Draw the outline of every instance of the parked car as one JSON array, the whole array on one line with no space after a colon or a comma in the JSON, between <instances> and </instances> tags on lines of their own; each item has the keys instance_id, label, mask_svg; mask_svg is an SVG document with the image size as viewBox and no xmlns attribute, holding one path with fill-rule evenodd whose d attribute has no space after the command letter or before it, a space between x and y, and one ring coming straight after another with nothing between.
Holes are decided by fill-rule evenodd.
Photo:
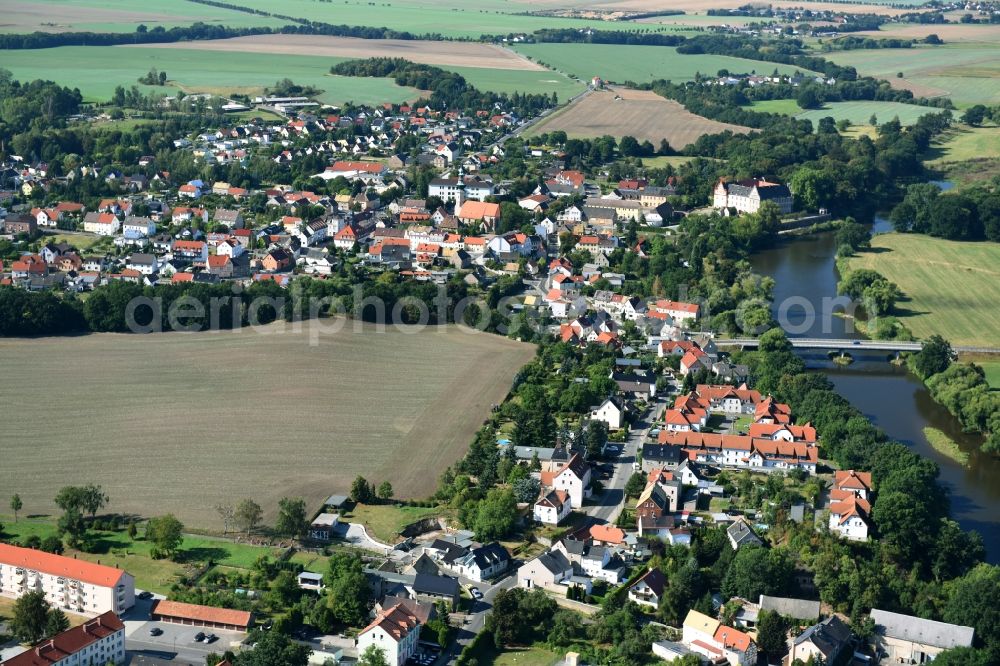
<instances>
[{"instance_id":1,"label":"parked car","mask_svg":"<svg viewBox=\"0 0 1000 666\"><path fill-rule=\"evenodd\" d=\"M214 642L214 641L218 640L218 637L213 633L209 633L211 634L206 635L203 641L207 644Z\"/></svg>"},{"instance_id":2,"label":"parked car","mask_svg":"<svg viewBox=\"0 0 1000 666\"><path fill-rule=\"evenodd\" d=\"M472 587L470 591L471 594L474 599L479 600L483 598L482 592L476 587Z\"/></svg>"},{"instance_id":3,"label":"parked car","mask_svg":"<svg viewBox=\"0 0 1000 666\"><path fill-rule=\"evenodd\" d=\"M161 628L157 627L153 627L149 630L149 634L152 636L159 636L163 634L163 630Z\"/></svg>"},{"instance_id":4,"label":"parked car","mask_svg":"<svg viewBox=\"0 0 1000 666\"><path fill-rule=\"evenodd\" d=\"M150 599L154 596L153 595L152 593L148 591L142 591L144 592L140 592L137 596L138 599L144 599L142 600Z\"/></svg>"},{"instance_id":5,"label":"parked car","mask_svg":"<svg viewBox=\"0 0 1000 666\"><path fill-rule=\"evenodd\" d=\"M197 642L201 642L204 640L205 636L204 632L198 632L194 637L194 641Z\"/></svg>"}]
</instances>

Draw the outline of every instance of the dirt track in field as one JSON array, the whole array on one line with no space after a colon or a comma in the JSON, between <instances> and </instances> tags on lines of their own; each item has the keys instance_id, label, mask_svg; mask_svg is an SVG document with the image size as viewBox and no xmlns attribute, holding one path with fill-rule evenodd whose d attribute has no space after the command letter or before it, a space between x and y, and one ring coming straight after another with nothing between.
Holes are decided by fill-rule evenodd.
<instances>
[{"instance_id":1,"label":"dirt track in field","mask_svg":"<svg viewBox=\"0 0 1000 666\"><path fill-rule=\"evenodd\" d=\"M533 357L535 347L485 333L470 334L453 327L408 333L392 329L379 333L369 326L356 333L350 320L340 332L322 334L317 345L309 345L309 321L298 334L282 324L236 332L136 335L100 334L66 338L0 339L0 363L10 379L0 389L4 420L0 489L21 494L27 514L54 511L52 499L60 486L99 482L111 496L109 510L150 516L172 512L191 527L214 527L218 521L212 506L253 497L273 519L279 498L303 496L312 508L329 494L349 492L351 481L360 473L376 483L389 479L399 498L423 498L435 490L440 473L464 454L490 408L508 393L515 372Z\"/></svg>"},{"instance_id":2,"label":"dirt track in field","mask_svg":"<svg viewBox=\"0 0 1000 666\"><path fill-rule=\"evenodd\" d=\"M664 137L674 149L682 148L705 134L719 133L728 130L740 133L750 132L749 128L713 121L688 112L681 104L664 98L650 91L640 91L617 88L587 95L563 110L547 118L532 129L533 134L562 130L573 137L596 137L607 135L618 137L629 135L641 141L649 140L656 148Z\"/></svg>"},{"instance_id":3,"label":"dirt track in field","mask_svg":"<svg viewBox=\"0 0 1000 666\"><path fill-rule=\"evenodd\" d=\"M137 48L169 48L293 55L324 56L346 58L397 57L424 64L514 70L545 71L543 67L509 50L495 45L467 42L411 40L373 40L357 38L309 35L268 34L217 40L194 41L165 44L133 45Z\"/></svg>"}]
</instances>

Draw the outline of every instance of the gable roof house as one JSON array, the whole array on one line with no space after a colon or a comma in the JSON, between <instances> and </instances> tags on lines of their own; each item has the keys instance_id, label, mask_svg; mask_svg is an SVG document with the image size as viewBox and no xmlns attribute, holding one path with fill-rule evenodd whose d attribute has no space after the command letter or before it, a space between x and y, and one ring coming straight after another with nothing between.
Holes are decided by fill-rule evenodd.
<instances>
[{"instance_id":1,"label":"gable roof house","mask_svg":"<svg viewBox=\"0 0 1000 666\"><path fill-rule=\"evenodd\" d=\"M658 569L654 568L649 570L638 579L628 590L628 596L629 600L641 605L657 608L665 586L666 578L664 574Z\"/></svg>"},{"instance_id":2,"label":"gable roof house","mask_svg":"<svg viewBox=\"0 0 1000 666\"><path fill-rule=\"evenodd\" d=\"M480 582L493 578L505 572L511 563L510 555L500 544L496 542L470 550L463 556L455 562L454 568L457 573L475 581Z\"/></svg>"},{"instance_id":3,"label":"gable roof house","mask_svg":"<svg viewBox=\"0 0 1000 666\"><path fill-rule=\"evenodd\" d=\"M109 611L78 626L65 630L25 651L2 662L3 666L68 666L76 664L104 663L125 664L125 625L113 611Z\"/></svg>"},{"instance_id":4,"label":"gable roof house","mask_svg":"<svg viewBox=\"0 0 1000 666\"><path fill-rule=\"evenodd\" d=\"M567 491L553 489L543 493L533 506L533 519L537 522L556 526L571 514L573 508Z\"/></svg>"},{"instance_id":5,"label":"gable roof house","mask_svg":"<svg viewBox=\"0 0 1000 666\"><path fill-rule=\"evenodd\" d=\"M567 583L574 575L573 565L561 551L551 550L527 562L518 569L517 574L518 586L530 589L535 587L555 591L563 591Z\"/></svg>"},{"instance_id":6,"label":"gable roof house","mask_svg":"<svg viewBox=\"0 0 1000 666\"><path fill-rule=\"evenodd\" d=\"M884 658L884 663L899 664L922 664L932 660L943 651L959 647L971 647L974 639L974 628L934 621L873 608L870 615L875 624L874 644L878 655Z\"/></svg>"},{"instance_id":7,"label":"gable roof house","mask_svg":"<svg viewBox=\"0 0 1000 666\"><path fill-rule=\"evenodd\" d=\"M870 529L870 523L871 505L866 499L850 494L846 498L832 502L829 508L829 529L844 538L856 541L867 541Z\"/></svg>"},{"instance_id":8,"label":"gable roof house","mask_svg":"<svg viewBox=\"0 0 1000 666\"><path fill-rule=\"evenodd\" d=\"M359 654L373 646L383 651L386 660L392 666L401 666L409 660L416 650L419 638L421 624L417 617L401 604L397 604L376 615L372 622L358 634L357 645Z\"/></svg>"},{"instance_id":9,"label":"gable roof house","mask_svg":"<svg viewBox=\"0 0 1000 666\"><path fill-rule=\"evenodd\" d=\"M735 550L748 545L759 546L763 546L764 542L756 533L746 520L742 517L727 527L727 534L731 547Z\"/></svg>"},{"instance_id":10,"label":"gable roof house","mask_svg":"<svg viewBox=\"0 0 1000 666\"><path fill-rule=\"evenodd\" d=\"M584 498L590 496L591 468L579 454L574 454L567 462L560 464L550 464L551 469L547 471L543 469L539 476L543 488L548 487L566 492L573 507L582 507Z\"/></svg>"},{"instance_id":11,"label":"gable roof house","mask_svg":"<svg viewBox=\"0 0 1000 666\"><path fill-rule=\"evenodd\" d=\"M823 663L830 664L836 663L838 656L851 644L852 630L838 616L832 616L822 621L809 627L788 642L789 652L789 662L800 660L806 663L811 656L815 664L821 656Z\"/></svg>"}]
</instances>

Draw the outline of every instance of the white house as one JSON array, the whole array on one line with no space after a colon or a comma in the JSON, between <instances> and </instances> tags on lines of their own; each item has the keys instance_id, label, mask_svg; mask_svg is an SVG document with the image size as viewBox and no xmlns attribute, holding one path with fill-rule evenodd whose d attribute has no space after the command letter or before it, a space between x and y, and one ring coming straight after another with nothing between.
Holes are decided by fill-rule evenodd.
<instances>
[{"instance_id":1,"label":"white house","mask_svg":"<svg viewBox=\"0 0 1000 666\"><path fill-rule=\"evenodd\" d=\"M776 205L782 214L791 213L794 203L792 194L787 186L762 179L750 179L731 183L721 179L714 189L713 207L717 209L733 208L742 213L756 213L764 201L771 201Z\"/></svg>"},{"instance_id":2,"label":"white house","mask_svg":"<svg viewBox=\"0 0 1000 666\"><path fill-rule=\"evenodd\" d=\"M557 525L571 513L572 509L571 501L567 493L562 490L552 490L543 494L536 502L533 507L533 517L536 522L552 525Z\"/></svg>"},{"instance_id":3,"label":"white house","mask_svg":"<svg viewBox=\"0 0 1000 666\"><path fill-rule=\"evenodd\" d=\"M512 562L509 553L500 545L494 542L469 551L454 561L452 568L460 575L475 581L480 582L493 578L505 572Z\"/></svg>"},{"instance_id":4,"label":"white house","mask_svg":"<svg viewBox=\"0 0 1000 666\"><path fill-rule=\"evenodd\" d=\"M147 238L156 234L156 224L151 219L144 217L127 217L122 226L122 232L126 239L134 239Z\"/></svg>"},{"instance_id":5,"label":"white house","mask_svg":"<svg viewBox=\"0 0 1000 666\"><path fill-rule=\"evenodd\" d=\"M121 569L32 549L0 543L0 595L15 599L30 591L41 590L51 606L79 614L96 615L111 611L120 614L135 604L134 577Z\"/></svg>"},{"instance_id":6,"label":"white house","mask_svg":"<svg viewBox=\"0 0 1000 666\"><path fill-rule=\"evenodd\" d=\"M867 541L870 529L869 522L871 507L867 500L854 496L850 496L845 499L831 503L829 511L829 529L844 538L856 541Z\"/></svg>"},{"instance_id":7,"label":"white house","mask_svg":"<svg viewBox=\"0 0 1000 666\"><path fill-rule=\"evenodd\" d=\"M572 578L574 574L573 565L562 552L555 550L544 553L526 563L519 568L517 572L518 586L530 589L536 587L555 590Z\"/></svg>"},{"instance_id":8,"label":"white house","mask_svg":"<svg viewBox=\"0 0 1000 666\"><path fill-rule=\"evenodd\" d=\"M625 412L624 407L613 398L609 397L602 402L599 406L590 412L590 420L605 422L610 430L619 430L622 426Z\"/></svg>"},{"instance_id":9,"label":"white house","mask_svg":"<svg viewBox=\"0 0 1000 666\"><path fill-rule=\"evenodd\" d=\"M590 493L591 471L589 466L579 455L574 454L569 461L548 471L544 470L540 474L542 486L565 491L569 497L572 507L583 507L584 497L589 497Z\"/></svg>"},{"instance_id":10,"label":"white house","mask_svg":"<svg viewBox=\"0 0 1000 666\"><path fill-rule=\"evenodd\" d=\"M406 610L403 604L398 604L380 612L369 625L358 634L357 648L359 656L372 645L382 651L389 666L403 666L415 652L419 640L420 624L418 618Z\"/></svg>"},{"instance_id":11,"label":"white house","mask_svg":"<svg viewBox=\"0 0 1000 666\"><path fill-rule=\"evenodd\" d=\"M653 608L657 608L665 586L666 578L660 570L655 568L649 570L629 588L628 594L628 598L635 603Z\"/></svg>"}]
</instances>

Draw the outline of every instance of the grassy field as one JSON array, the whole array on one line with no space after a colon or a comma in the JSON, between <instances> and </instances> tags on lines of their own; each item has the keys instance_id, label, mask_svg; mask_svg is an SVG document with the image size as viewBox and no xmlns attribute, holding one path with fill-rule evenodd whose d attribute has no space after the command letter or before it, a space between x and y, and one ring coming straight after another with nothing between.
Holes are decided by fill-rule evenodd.
<instances>
[{"instance_id":1,"label":"grassy field","mask_svg":"<svg viewBox=\"0 0 1000 666\"><path fill-rule=\"evenodd\" d=\"M838 64L853 66L862 74L886 79L896 87L912 89L916 95L934 96L941 95L950 97L957 106L964 107L979 103L986 104L1000 104L1000 44L970 43L957 43L934 47L928 46L911 49L882 49L833 52L822 56ZM902 71L903 78L896 77Z\"/></svg>"},{"instance_id":2,"label":"grassy field","mask_svg":"<svg viewBox=\"0 0 1000 666\"><path fill-rule=\"evenodd\" d=\"M971 127L964 125L956 125L934 141L931 150L931 155L928 161L931 165L938 166L946 163L959 162L990 157L1000 157L1000 127Z\"/></svg>"},{"instance_id":3,"label":"grassy field","mask_svg":"<svg viewBox=\"0 0 1000 666\"><path fill-rule=\"evenodd\" d=\"M735 73L763 72L770 73L776 68L784 74L803 70L790 66L718 55L684 55L669 47L597 44L545 44L517 45L515 50L550 68L576 76L585 81L594 76L620 83L629 80L642 83L658 79L677 81L693 80L697 73L713 77L723 68Z\"/></svg>"},{"instance_id":4,"label":"grassy field","mask_svg":"<svg viewBox=\"0 0 1000 666\"><path fill-rule=\"evenodd\" d=\"M359 473L376 483L389 479L398 498L425 497L435 488L439 473L465 452L484 415L507 394L514 373L534 355L533 347L492 335L466 333L454 327L413 333L365 328L356 333L349 321L341 332L320 334L314 346L306 330L297 333L278 325L254 331L191 334L111 335L0 341L0 363L8 379L0 390L7 433L35 433L30 437L11 437L5 445L0 487L22 494L26 513L52 513L55 490L65 484L101 483L112 498L108 510L146 516L172 512L191 527L222 528L213 506L251 496L265 509L265 522L274 519L278 498L302 496L313 509L329 494L346 491ZM66 385L67 367L73 367L73 387Z\"/></svg>"},{"instance_id":5,"label":"grassy field","mask_svg":"<svg viewBox=\"0 0 1000 666\"><path fill-rule=\"evenodd\" d=\"M257 94L280 79L287 77L300 84L312 85L325 92L318 99L330 103L356 102L361 103L404 102L420 95L415 89L397 86L390 78L343 77L328 74L331 66L349 58L318 56L209 51L173 48L69 47L8 51L3 54L3 65L20 80L49 79L66 86L79 88L88 100L103 101L110 99L116 86L137 85L146 93L176 94L178 88L190 92L208 92L218 94ZM560 98L569 98L582 89L583 85L555 72L540 70L491 69L476 67L448 67L466 77L473 85L499 92L556 92ZM153 67L167 72L170 83L166 88L138 85L136 80Z\"/></svg>"},{"instance_id":6,"label":"grassy field","mask_svg":"<svg viewBox=\"0 0 1000 666\"><path fill-rule=\"evenodd\" d=\"M702 135L718 133L728 130L736 132L747 132L747 128L707 119L689 112L680 104L649 91L639 91L617 88L613 90L595 92L577 100L571 105L549 116L531 129L531 135L560 130L573 137L594 137L608 135L619 137L629 135L641 141L648 140L656 147L664 137L673 148L681 148L695 141Z\"/></svg>"},{"instance_id":7,"label":"grassy field","mask_svg":"<svg viewBox=\"0 0 1000 666\"><path fill-rule=\"evenodd\" d=\"M376 538L386 543L394 543L399 540L398 534L405 526L428 517L441 515L443 510L439 507L417 507L401 505L366 505L358 504L348 512L343 514L342 518L346 521L364 524L371 534Z\"/></svg>"},{"instance_id":8,"label":"grassy field","mask_svg":"<svg viewBox=\"0 0 1000 666\"><path fill-rule=\"evenodd\" d=\"M243 12L180 0L157 0L153 2L138 0L3 0L3 11L0 15L0 32L77 32L82 31L105 32L133 32L140 23L149 28L187 26L199 21L207 24L237 27L280 26L288 22Z\"/></svg>"},{"instance_id":9,"label":"grassy field","mask_svg":"<svg viewBox=\"0 0 1000 666\"><path fill-rule=\"evenodd\" d=\"M1000 347L1000 271L1000 244L985 242L975 243L943 240L921 235L909 235L890 233L873 237L873 250L847 260L850 271L861 267L874 269L899 286L906 298L897 305L900 320L918 337L924 338L936 333L941 335L955 345Z\"/></svg>"},{"instance_id":10,"label":"grassy field","mask_svg":"<svg viewBox=\"0 0 1000 666\"><path fill-rule=\"evenodd\" d=\"M829 103L818 109L805 111L799 107L795 100L780 99L754 102L751 107L756 111L775 113L794 116L801 119L808 119L816 126L819 120L825 117L832 117L837 120L846 119L854 125L868 125L872 114L876 116L879 123L887 122L897 116L903 125L910 125L916 122L922 115L940 111L934 108L895 102L859 101Z\"/></svg>"},{"instance_id":11,"label":"grassy field","mask_svg":"<svg viewBox=\"0 0 1000 666\"><path fill-rule=\"evenodd\" d=\"M984 368L987 380L993 390L1000 390L1000 361L985 361L977 363Z\"/></svg>"}]
</instances>

